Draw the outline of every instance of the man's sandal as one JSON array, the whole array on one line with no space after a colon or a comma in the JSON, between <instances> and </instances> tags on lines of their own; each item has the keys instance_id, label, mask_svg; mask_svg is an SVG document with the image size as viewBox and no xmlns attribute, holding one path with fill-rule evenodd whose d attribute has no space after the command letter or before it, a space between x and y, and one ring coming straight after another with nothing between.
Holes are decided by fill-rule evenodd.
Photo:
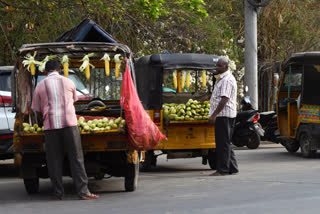
<instances>
[{"instance_id":1,"label":"man's sandal","mask_svg":"<svg viewBox=\"0 0 320 214\"><path fill-rule=\"evenodd\" d=\"M81 200L87 200L94 199L98 199L99 197L99 196L92 193L90 195L86 196L80 197Z\"/></svg>"}]
</instances>

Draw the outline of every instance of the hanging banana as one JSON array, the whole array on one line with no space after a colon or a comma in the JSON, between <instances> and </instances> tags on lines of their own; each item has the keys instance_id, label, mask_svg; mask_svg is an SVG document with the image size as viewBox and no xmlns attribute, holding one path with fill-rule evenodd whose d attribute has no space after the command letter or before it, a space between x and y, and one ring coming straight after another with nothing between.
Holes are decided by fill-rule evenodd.
<instances>
[{"instance_id":1,"label":"hanging banana","mask_svg":"<svg viewBox=\"0 0 320 214\"><path fill-rule=\"evenodd\" d=\"M66 77L68 77L69 63L69 59L67 55L64 55L61 59L61 64L63 65L64 75Z\"/></svg>"},{"instance_id":2,"label":"hanging banana","mask_svg":"<svg viewBox=\"0 0 320 214\"><path fill-rule=\"evenodd\" d=\"M121 59L120 60L121 54L117 54L114 56L115 66L115 77L118 78L120 73Z\"/></svg>"},{"instance_id":3,"label":"hanging banana","mask_svg":"<svg viewBox=\"0 0 320 214\"><path fill-rule=\"evenodd\" d=\"M205 87L206 85L206 72L204 69L202 72L202 86Z\"/></svg>"},{"instance_id":4,"label":"hanging banana","mask_svg":"<svg viewBox=\"0 0 320 214\"><path fill-rule=\"evenodd\" d=\"M29 72L30 70L31 75L35 75L35 65L39 65L40 63L40 62L35 60L35 57L37 53L35 50L33 57L29 52L24 58L26 59L22 61L24 62L22 62L25 67L26 65Z\"/></svg>"},{"instance_id":5,"label":"hanging banana","mask_svg":"<svg viewBox=\"0 0 320 214\"><path fill-rule=\"evenodd\" d=\"M103 57L102 56L101 60L104 60L105 64L105 72L108 77L110 74L110 68L109 64L110 58L108 54L109 53L105 53Z\"/></svg>"},{"instance_id":6,"label":"hanging banana","mask_svg":"<svg viewBox=\"0 0 320 214\"><path fill-rule=\"evenodd\" d=\"M86 55L85 55L81 61L83 61L83 62L79 69L80 69L81 72L85 71L85 75L86 79L90 80L88 79L90 79L90 66L93 68L95 67L91 64L90 64L89 59L90 56L91 58L94 54L95 53L91 53Z\"/></svg>"},{"instance_id":7,"label":"hanging banana","mask_svg":"<svg viewBox=\"0 0 320 214\"><path fill-rule=\"evenodd\" d=\"M186 81L186 87L189 88L190 86L191 80L191 76L190 71L187 72Z\"/></svg>"},{"instance_id":8,"label":"hanging banana","mask_svg":"<svg viewBox=\"0 0 320 214\"><path fill-rule=\"evenodd\" d=\"M177 73L176 69L173 73L173 80L174 88L177 89Z\"/></svg>"},{"instance_id":9,"label":"hanging banana","mask_svg":"<svg viewBox=\"0 0 320 214\"><path fill-rule=\"evenodd\" d=\"M186 71L183 71L182 73L180 85L181 85L181 89L184 89L186 76Z\"/></svg>"},{"instance_id":10,"label":"hanging banana","mask_svg":"<svg viewBox=\"0 0 320 214\"><path fill-rule=\"evenodd\" d=\"M39 70L40 72L44 72L45 70L45 66L48 61L54 58L56 58L56 55L50 55L52 56L47 56L40 62L39 66Z\"/></svg>"}]
</instances>

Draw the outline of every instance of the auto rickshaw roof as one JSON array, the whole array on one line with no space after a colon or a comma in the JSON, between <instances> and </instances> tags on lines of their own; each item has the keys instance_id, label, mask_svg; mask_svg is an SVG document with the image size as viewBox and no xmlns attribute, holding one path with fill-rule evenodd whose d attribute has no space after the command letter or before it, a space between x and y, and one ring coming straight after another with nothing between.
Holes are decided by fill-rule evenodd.
<instances>
[{"instance_id":1,"label":"auto rickshaw roof","mask_svg":"<svg viewBox=\"0 0 320 214\"><path fill-rule=\"evenodd\" d=\"M317 51L313 52L307 52L295 53L284 63L286 66L293 63L311 64L316 64L320 63L320 51Z\"/></svg>"},{"instance_id":2,"label":"auto rickshaw roof","mask_svg":"<svg viewBox=\"0 0 320 214\"><path fill-rule=\"evenodd\" d=\"M79 56L83 56L83 54L92 53L102 53L107 52L120 53L124 53L130 56L131 52L130 49L126 45L119 43L92 42L54 42L52 43L46 43L26 44L22 46L19 50L19 54L23 56L30 52L37 51L37 56L60 55L66 54L70 57L74 56L75 57Z\"/></svg>"},{"instance_id":3,"label":"auto rickshaw roof","mask_svg":"<svg viewBox=\"0 0 320 214\"><path fill-rule=\"evenodd\" d=\"M147 56L142 57L137 60L138 65L139 64L145 64L149 63L155 66L160 66L164 68L162 69L199 69L214 70L216 66L216 63L220 56L204 54L186 53L179 54L177 53L174 54L155 54Z\"/></svg>"}]
</instances>

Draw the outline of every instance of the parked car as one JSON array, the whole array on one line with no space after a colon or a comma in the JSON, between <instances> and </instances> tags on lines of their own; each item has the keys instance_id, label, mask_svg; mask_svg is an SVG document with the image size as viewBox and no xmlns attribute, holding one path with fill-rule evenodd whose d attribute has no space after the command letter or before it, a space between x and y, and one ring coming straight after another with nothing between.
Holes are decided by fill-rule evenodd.
<instances>
[{"instance_id":1,"label":"parked car","mask_svg":"<svg viewBox=\"0 0 320 214\"><path fill-rule=\"evenodd\" d=\"M10 159L13 158L13 135L14 121L15 113L12 113L12 106L11 87L11 83L10 79L11 73L14 67L12 66L0 66L0 160Z\"/></svg>"}]
</instances>

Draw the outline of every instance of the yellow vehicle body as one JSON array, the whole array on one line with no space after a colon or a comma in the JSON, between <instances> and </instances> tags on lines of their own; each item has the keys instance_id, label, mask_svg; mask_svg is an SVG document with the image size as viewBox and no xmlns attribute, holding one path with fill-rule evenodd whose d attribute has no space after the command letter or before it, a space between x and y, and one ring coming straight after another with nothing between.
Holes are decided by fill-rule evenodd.
<instances>
[{"instance_id":1,"label":"yellow vehicle body","mask_svg":"<svg viewBox=\"0 0 320 214\"><path fill-rule=\"evenodd\" d=\"M320 78L320 52L307 52L305 53L298 53L291 56L282 68L282 75L277 100L277 108L278 126L282 140L281 143L291 153L296 152L300 147L303 157L312 157L320 148L320 88L319 84Z\"/></svg>"},{"instance_id":2,"label":"yellow vehicle body","mask_svg":"<svg viewBox=\"0 0 320 214\"><path fill-rule=\"evenodd\" d=\"M163 122L157 124L162 133L167 135L167 139L162 140L153 150L170 150L193 149L215 149L215 135L214 126L208 124L208 120L200 120L198 121L170 121L167 127L163 125ZM147 110L152 120L153 118L154 110ZM163 111L161 111L161 121L163 121Z\"/></svg>"},{"instance_id":3,"label":"yellow vehicle body","mask_svg":"<svg viewBox=\"0 0 320 214\"><path fill-rule=\"evenodd\" d=\"M212 55L194 54L172 54L168 55L162 54L157 54L149 56L141 57L135 62L135 67L137 86L139 96L143 103L151 118L167 138L163 140L151 150L146 152L144 160L140 166L140 171L148 171L152 167L156 166L157 155L166 154L168 159L202 157L202 164L209 164L210 168L215 169L215 132L214 125L209 124L208 119L172 120L164 117L164 111L163 104L167 103L184 104L190 99L200 101L209 100L214 86L215 77L210 73L205 70L214 70L217 57ZM164 91L163 87L166 87L168 91ZM195 82L190 82L191 77ZM170 79L164 80L165 77Z\"/></svg>"}]
</instances>

